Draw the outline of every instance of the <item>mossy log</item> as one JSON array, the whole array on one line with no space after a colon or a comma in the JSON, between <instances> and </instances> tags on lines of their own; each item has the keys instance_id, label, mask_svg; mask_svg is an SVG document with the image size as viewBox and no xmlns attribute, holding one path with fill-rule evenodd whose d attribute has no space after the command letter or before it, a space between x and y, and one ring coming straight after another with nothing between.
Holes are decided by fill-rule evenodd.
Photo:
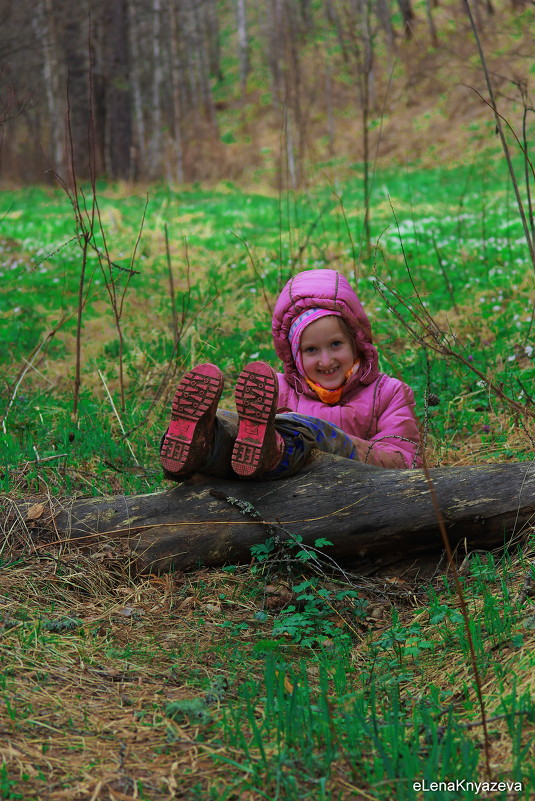
<instances>
[{"instance_id":1,"label":"mossy log","mask_svg":"<svg viewBox=\"0 0 535 801\"><path fill-rule=\"evenodd\" d=\"M124 540L139 572L192 568L198 565L216 566L250 561L250 548L274 535L282 540L299 534L307 545L325 537L334 544L325 550L339 563L354 564L362 560L386 562L444 548L428 479L423 470L387 470L320 454L306 471L287 479L274 481L232 481L197 475L164 491L141 495L88 498L62 502L49 500L37 514L18 506L18 513L30 520L34 538L70 539L91 547L104 541ZM465 541L468 549L500 547L522 536L535 519L535 466L530 462L430 469L429 474L452 547Z\"/></svg>"}]
</instances>

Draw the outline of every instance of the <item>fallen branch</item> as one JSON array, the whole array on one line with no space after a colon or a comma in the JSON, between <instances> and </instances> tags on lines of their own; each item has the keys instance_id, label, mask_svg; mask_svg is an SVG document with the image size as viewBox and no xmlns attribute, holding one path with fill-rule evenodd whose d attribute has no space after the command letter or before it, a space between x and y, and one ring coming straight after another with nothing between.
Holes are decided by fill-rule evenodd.
<instances>
[{"instance_id":1,"label":"fallen branch","mask_svg":"<svg viewBox=\"0 0 535 801\"><path fill-rule=\"evenodd\" d=\"M201 564L212 566L251 561L250 547L263 542L275 532L280 541L300 534L305 544L313 545L317 538L326 538L334 544L324 551L338 562L353 563L372 560L383 562L442 549L442 542L429 484L422 470L384 470L332 456L319 455L305 472L284 480L266 482L222 480L198 475L167 490L145 495L104 497L62 501L50 498L41 504L12 504L11 512L26 525L34 548L49 548L56 543L71 541L90 548L119 539L126 540L137 572L154 572L191 568ZM531 462L463 467L433 468L429 473L452 547L463 544L469 549L500 547L522 538L535 519L535 467Z\"/></svg>"}]
</instances>

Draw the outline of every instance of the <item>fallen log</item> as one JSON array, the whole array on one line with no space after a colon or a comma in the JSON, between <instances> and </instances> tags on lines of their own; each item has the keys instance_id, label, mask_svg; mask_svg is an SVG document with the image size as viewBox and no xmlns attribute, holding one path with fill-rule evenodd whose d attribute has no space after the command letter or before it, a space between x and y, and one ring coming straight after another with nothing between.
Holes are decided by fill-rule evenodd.
<instances>
[{"instance_id":1,"label":"fallen log","mask_svg":"<svg viewBox=\"0 0 535 801\"><path fill-rule=\"evenodd\" d=\"M321 454L302 473L287 479L267 482L222 480L198 475L163 491L141 495L74 499L67 502L50 499L45 503L18 505L15 513L25 521L34 541L72 540L91 549L104 541L122 540L132 556L137 572L152 572L245 562L251 559L250 548L272 536L282 541L300 535L304 543L312 546L317 538L326 538L334 544L324 550L338 562L355 564L364 559L382 562L439 550L443 547L428 480L423 470L387 470ZM452 547L464 541L469 549L499 547L521 537L535 520L535 467L532 462L462 467L432 468L429 473Z\"/></svg>"}]
</instances>

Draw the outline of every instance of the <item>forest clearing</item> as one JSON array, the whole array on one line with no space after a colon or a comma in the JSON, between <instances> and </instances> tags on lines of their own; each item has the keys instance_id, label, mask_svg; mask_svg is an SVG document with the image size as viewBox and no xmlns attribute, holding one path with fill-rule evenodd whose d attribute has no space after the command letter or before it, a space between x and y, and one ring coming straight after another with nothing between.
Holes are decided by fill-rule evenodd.
<instances>
[{"instance_id":1,"label":"forest clearing","mask_svg":"<svg viewBox=\"0 0 535 801\"><path fill-rule=\"evenodd\" d=\"M460 4L323 2L170 2L92 4L95 62L82 54L68 105L63 84L87 32L85 18L66 2L54 9L43 0L31 25L26 4L0 3L8 36L0 55L2 83L0 233L1 495L0 592L0 799L99 801L298 801L530 799L535 791L535 528L533 524L535 320L531 67L533 10L522 4L474 3L474 33ZM382 370L413 387L427 468L377 479L354 470L344 505L329 484L343 459L315 463L305 477L270 482L272 502L249 482L235 482L230 507L229 488L198 474L177 488L193 515L173 513L182 556L157 563L150 554L151 528L139 542L95 526L74 535L61 515L91 502L98 518L110 503L120 525L131 525L120 504L164 498L172 486L163 476L158 450L178 379L199 362L215 362L224 373L223 409L234 409L233 388L244 363L262 359L278 369L271 333L273 306L287 279L301 270L334 268L349 278L371 319ZM404 536L352 560L344 520L372 539L365 523L373 505L387 531L398 513L387 480L436 483L440 500L432 525L411 532L406 521L421 514L421 496L403 510ZM118 61L106 74L107 52L119 36ZM453 556L442 537L441 515L450 527ZM42 88L33 96L24 58ZM239 542L232 560L215 546ZM458 100L461 73L472 88ZM484 484L493 471L501 492ZM163 74L153 77L158 54Z\"/></svg>"}]
</instances>

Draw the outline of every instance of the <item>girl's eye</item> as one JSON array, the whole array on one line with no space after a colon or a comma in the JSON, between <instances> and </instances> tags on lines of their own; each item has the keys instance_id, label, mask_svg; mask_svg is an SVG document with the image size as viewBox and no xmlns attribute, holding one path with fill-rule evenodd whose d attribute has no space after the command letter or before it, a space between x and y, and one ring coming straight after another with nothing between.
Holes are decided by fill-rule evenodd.
<instances>
[{"instance_id":1,"label":"girl's eye","mask_svg":"<svg viewBox=\"0 0 535 801\"><path fill-rule=\"evenodd\" d=\"M338 340L337 340L332 343L333 348L334 347L339 347L343 344L342 341Z\"/></svg>"},{"instance_id":2,"label":"girl's eye","mask_svg":"<svg viewBox=\"0 0 535 801\"><path fill-rule=\"evenodd\" d=\"M313 353L315 350L316 349L312 346L308 346L310 347L306 347L304 351L306 353Z\"/></svg>"}]
</instances>

